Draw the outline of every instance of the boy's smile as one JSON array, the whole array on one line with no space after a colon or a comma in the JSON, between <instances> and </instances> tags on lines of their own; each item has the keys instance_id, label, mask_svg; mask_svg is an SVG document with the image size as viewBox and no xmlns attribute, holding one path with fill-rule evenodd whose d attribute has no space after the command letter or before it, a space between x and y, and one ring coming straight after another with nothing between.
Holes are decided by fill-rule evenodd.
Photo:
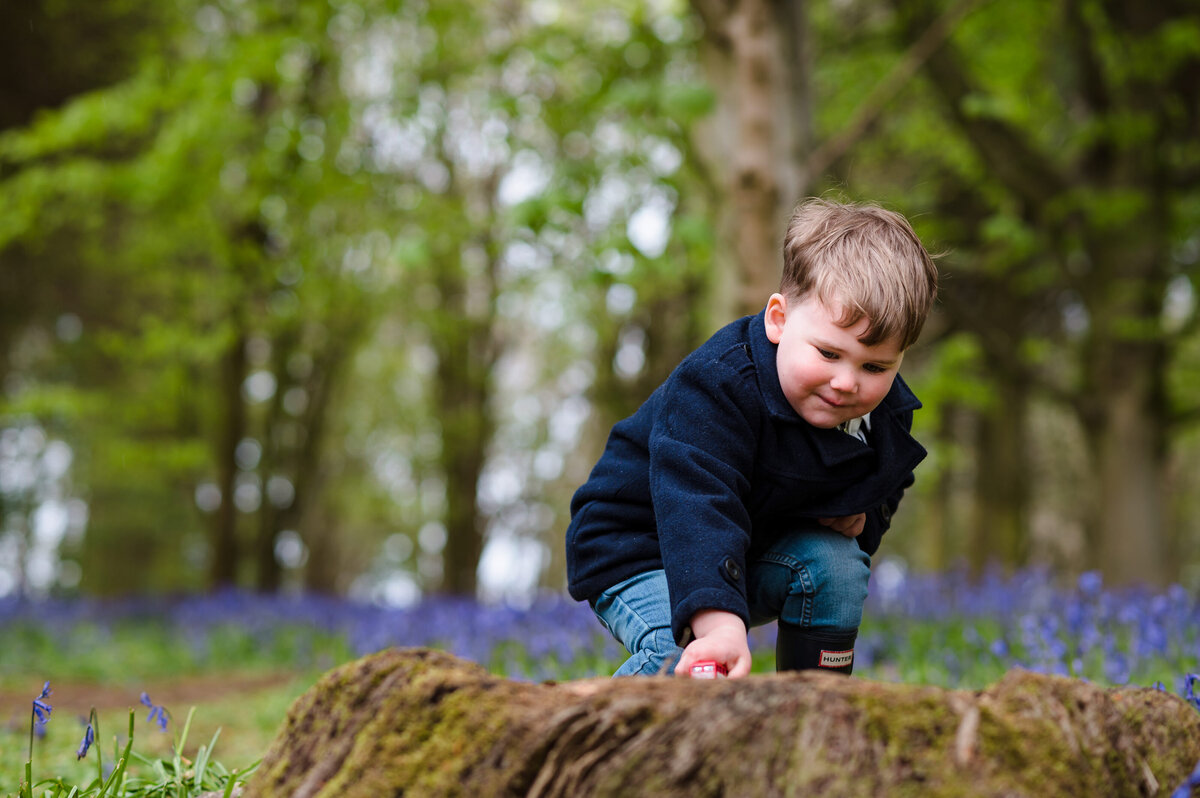
<instances>
[{"instance_id":1,"label":"boy's smile","mask_svg":"<svg viewBox=\"0 0 1200 798\"><path fill-rule=\"evenodd\" d=\"M777 345L777 369L782 390L790 405L808 423L819 428L833 428L844 422L867 414L877 406L889 392L904 355L898 341L891 338L871 347L860 342L859 337L866 334L870 321L865 317L848 327L839 325L841 307L830 309L813 294L798 300L776 293L768 301L765 316L767 338Z\"/></svg>"}]
</instances>

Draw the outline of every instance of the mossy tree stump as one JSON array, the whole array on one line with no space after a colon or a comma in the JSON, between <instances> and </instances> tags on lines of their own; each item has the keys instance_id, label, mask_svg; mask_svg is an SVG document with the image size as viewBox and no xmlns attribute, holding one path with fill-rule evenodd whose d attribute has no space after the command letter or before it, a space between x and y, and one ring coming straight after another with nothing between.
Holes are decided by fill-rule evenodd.
<instances>
[{"instance_id":1,"label":"mossy tree stump","mask_svg":"<svg viewBox=\"0 0 1200 798\"><path fill-rule=\"evenodd\" d=\"M1200 760L1200 713L1176 696L1147 688L1105 689L1080 681L1014 670L991 688L979 692L868 681L823 673L761 675L741 680L631 679L535 684L508 681L443 652L412 649L385 651L335 669L295 702L281 731L245 791L245 796L376 798L380 796L825 796L1168 796Z\"/></svg>"}]
</instances>

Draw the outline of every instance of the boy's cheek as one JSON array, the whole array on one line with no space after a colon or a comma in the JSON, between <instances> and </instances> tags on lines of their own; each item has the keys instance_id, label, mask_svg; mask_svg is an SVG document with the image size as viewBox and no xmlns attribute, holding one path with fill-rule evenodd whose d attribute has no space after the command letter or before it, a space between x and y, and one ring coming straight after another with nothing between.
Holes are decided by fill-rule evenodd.
<instances>
[{"instance_id":1,"label":"boy's cheek","mask_svg":"<svg viewBox=\"0 0 1200 798\"><path fill-rule=\"evenodd\" d=\"M874 410L880 404L890 391L894 383L897 372L894 371L889 374L877 384L872 384L872 389L870 405L870 410Z\"/></svg>"}]
</instances>

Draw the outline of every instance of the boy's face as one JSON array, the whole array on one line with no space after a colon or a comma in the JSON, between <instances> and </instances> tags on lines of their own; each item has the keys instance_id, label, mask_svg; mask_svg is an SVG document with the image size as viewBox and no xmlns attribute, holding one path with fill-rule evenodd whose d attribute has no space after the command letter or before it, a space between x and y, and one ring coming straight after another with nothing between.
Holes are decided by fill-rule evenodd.
<instances>
[{"instance_id":1,"label":"boy's face","mask_svg":"<svg viewBox=\"0 0 1200 798\"><path fill-rule=\"evenodd\" d=\"M868 331L869 319L863 318L850 327L839 326L840 308L829 309L813 294L797 300L777 293L770 296L765 315L766 335L777 347L777 367L781 388L790 405L806 421L817 428L833 428L844 422L864 415L874 409L889 392L902 360L903 352L896 340L890 339L872 346L863 345L858 339Z\"/></svg>"}]
</instances>

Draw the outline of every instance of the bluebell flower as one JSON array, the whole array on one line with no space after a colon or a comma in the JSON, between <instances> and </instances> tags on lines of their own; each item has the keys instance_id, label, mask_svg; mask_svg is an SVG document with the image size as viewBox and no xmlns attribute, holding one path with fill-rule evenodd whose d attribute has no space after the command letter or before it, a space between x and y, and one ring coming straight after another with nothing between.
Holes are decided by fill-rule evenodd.
<instances>
[{"instance_id":1,"label":"bluebell flower","mask_svg":"<svg viewBox=\"0 0 1200 798\"><path fill-rule=\"evenodd\" d=\"M1187 779L1171 794L1171 798L1191 798L1194 789L1200 787L1200 762Z\"/></svg>"},{"instance_id":2,"label":"bluebell flower","mask_svg":"<svg viewBox=\"0 0 1200 798\"><path fill-rule=\"evenodd\" d=\"M147 722L157 722L161 730L165 731L168 723L168 713L164 707L153 703L146 692L142 692L140 696L141 703L151 709L147 717Z\"/></svg>"},{"instance_id":3,"label":"bluebell flower","mask_svg":"<svg viewBox=\"0 0 1200 798\"><path fill-rule=\"evenodd\" d=\"M1108 655L1103 667L1105 677L1111 684L1128 684L1131 674L1130 666L1128 659L1124 653L1114 648Z\"/></svg>"},{"instance_id":4,"label":"bluebell flower","mask_svg":"<svg viewBox=\"0 0 1200 798\"><path fill-rule=\"evenodd\" d=\"M1200 695L1196 695L1195 686L1200 679L1200 675L1192 673L1185 675L1185 691L1184 698L1196 708L1200 711Z\"/></svg>"},{"instance_id":5,"label":"bluebell flower","mask_svg":"<svg viewBox=\"0 0 1200 798\"><path fill-rule=\"evenodd\" d=\"M1101 592L1103 584L1102 575L1097 571L1091 571L1081 574L1078 580L1078 585L1080 592L1087 596L1094 597Z\"/></svg>"},{"instance_id":6,"label":"bluebell flower","mask_svg":"<svg viewBox=\"0 0 1200 798\"><path fill-rule=\"evenodd\" d=\"M52 706L44 701L51 693L49 682L46 681L38 697L32 701L29 743L29 760L32 762L34 738L42 738L45 734L45 726L50 718Z\"/></svg>"},{"instance_id":7,"label":"bluebell flower","mask_svg":"<svg viewBox=\"0 0 1200 798\"><path fill-rule=\"evenodd\" d=\"M46 681L40 694L37 698L33 700L33 712L39 725L43 725L48 722L52 711L52 706L44 701L51 693L49 682Z\"/></svg>"},{"instance_id":8,"label":"bluebell flower","mask_svg":"<svg viewBox=\"0 0 1200 798\"><path fill-rule=\"evenodd\" d=\"M79 747L76 752L77 760L82 759L86 756L94 740L94 730L92 724L89 722L86 727L83 738Z\"/></svg>"}]
</instances>

